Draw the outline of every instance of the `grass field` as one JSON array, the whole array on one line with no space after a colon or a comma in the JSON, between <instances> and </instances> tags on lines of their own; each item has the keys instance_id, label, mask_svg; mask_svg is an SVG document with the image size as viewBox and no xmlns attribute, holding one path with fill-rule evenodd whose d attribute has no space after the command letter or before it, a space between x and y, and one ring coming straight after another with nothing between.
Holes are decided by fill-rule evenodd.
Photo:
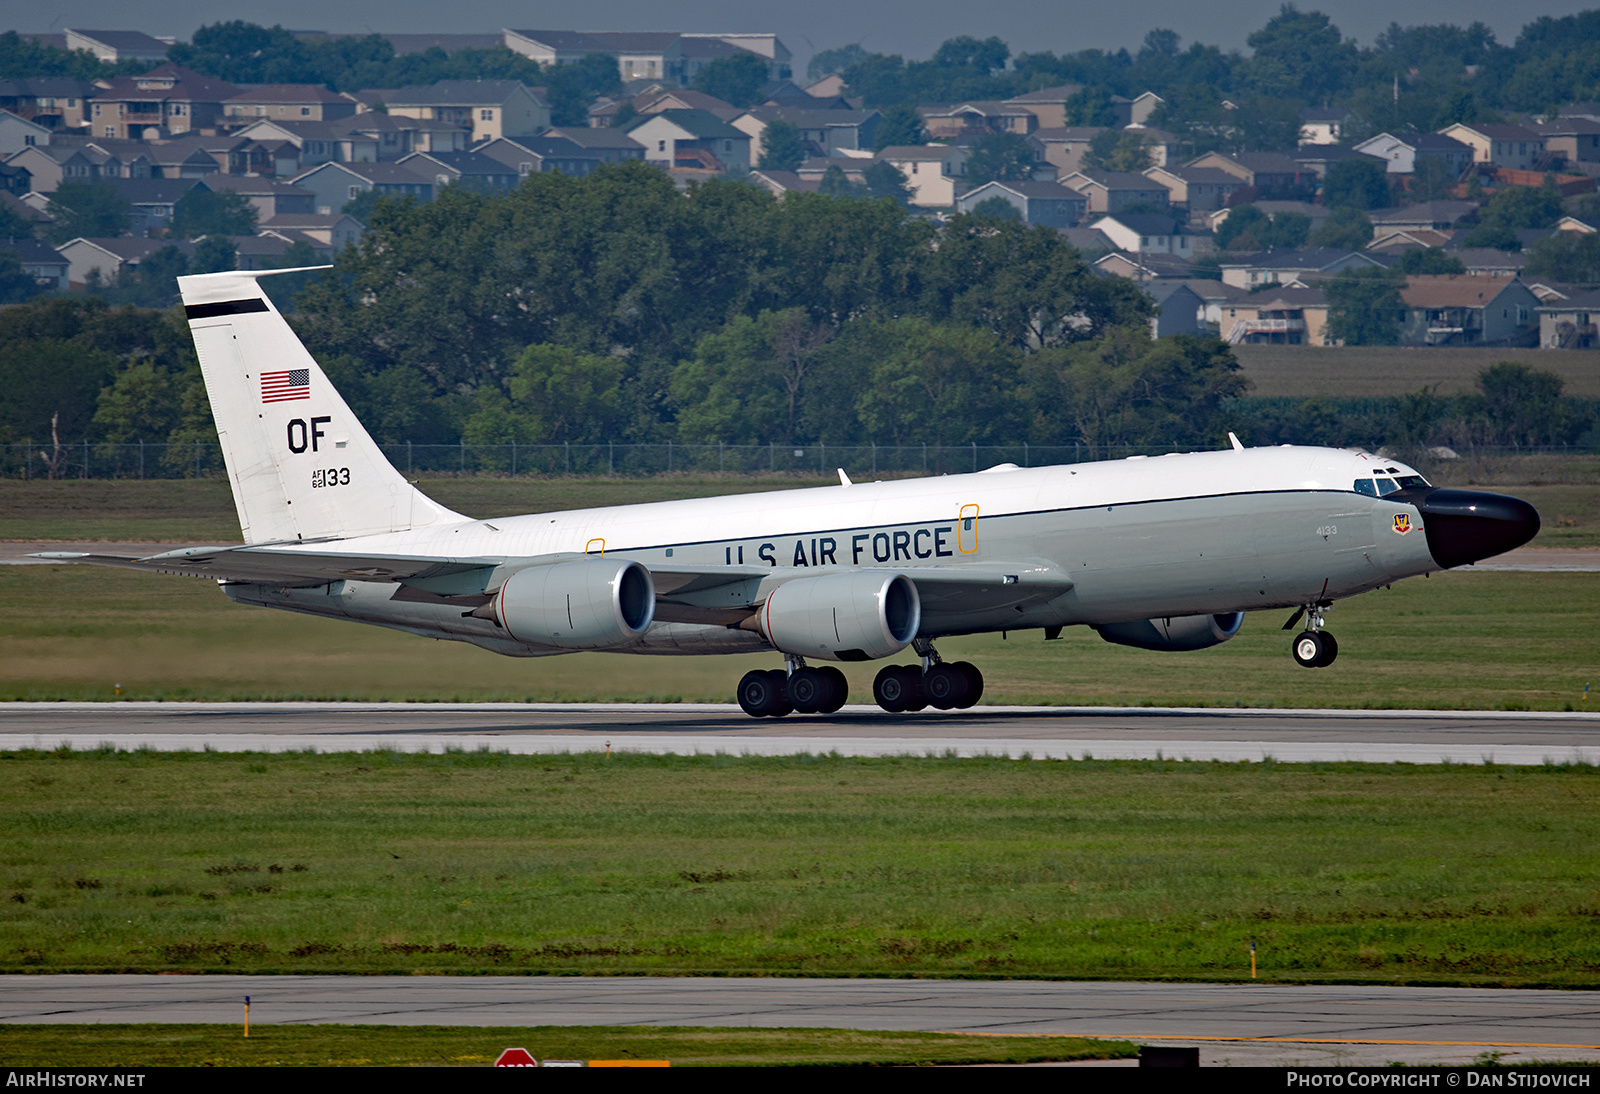
<instances>
[{"instance_id":1,"label":"grass field","mask_svg":"<svg viewBox=\"0 0 1600 1094\"><path fill-rule=\"evenodd\" d=\"M5 971L470 972L1010 977L1247 980L1252 940L1266 981L1600 986L1596 839L1600 834L1600 769L1582 767L1047 761L993 759L584 755L521 757L493 753L221 754L99 751L0 753L0 968Z\"/></svg>"},{"instance_id":2,"label":"grass field","mask_svg":"<svg viewBox=\"0 0 1600 1094\"><path fill-rule=\"evenodd\" d=\"M493 1027L318 1025L307 1026L267 1025L256 1022L246 1040L239 1025L0 1025L0 1059L9 1067L41 1067L92 1059L97 1067L356 1066L396 1067L423 1066L481 1067L491 1065L506 1047L526 1048L537 1060L669 1060L674 1066L900 1066L1033 1062L1131 1057L1138 1053L1134 1044L1063 1037L995 1037L933 1033L860 1031L843 1029L642 1027Z\"/></svg>"},{"instance_id":3,"label":"grass field","mask_svg":"<svg viewBox=\"0 0 1600 1094\"><path fill-rule=\"evenodd\" d=\"M1600 398L1600 354L1589 352L1561 352L1511 348L1335 347L1237 345L1232 348L1252 386L1249 394L1256 396L1397 397L1432 387L1442 396L1476 391L1477 374L1498 362L1509 361L1557 374L1565 380L1564 394L1583 398Z\"/></svg>"},{"instance_id":4,"label":"grass field","mask_svg":"<svg viewBox=\"0 0 1600 1094\"><path fill-rule=\"evenodd\" d=\"M776 666L777 655L721 657L633 657L592 652L537 659L506 658L460 643L433 641L373 627L232 604L207 580L80 566L0 566L0 700L112 700L117 690L127 699L450 701L731 701L734 683L748 668ZM986 676L985 702L1136 705L1530 709L1585 709L1600 705L1600 670L1589 635L1600 604L1600 582L1590 573L1451 573L1411 581L1339 603L1328 619L1342 646L1338 663L1324 671L1299 669L1289 657L1284 612L1251 614L1238 638L1217 647L1192 653L1160 653L1110 645L1084 627L1069 628L1059 641L1045 642L1038 630L943 639L944 656L973 660ZM877 663L841 666L850 680L852 702L869 702ZM1592 701L1583 696L1588 682L1597 685Z\"/></svg>"}]
</instances>

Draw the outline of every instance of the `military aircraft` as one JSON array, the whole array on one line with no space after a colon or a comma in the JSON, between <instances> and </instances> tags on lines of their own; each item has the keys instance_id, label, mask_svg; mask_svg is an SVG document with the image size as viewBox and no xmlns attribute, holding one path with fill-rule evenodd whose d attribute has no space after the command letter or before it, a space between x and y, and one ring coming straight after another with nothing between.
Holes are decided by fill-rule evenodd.
<instances>
[{"instance_id":1,"label":"military aircraft","mask_svg":"<svg viewBox=\"0 0 1600 1094\"><path fill-rule=\"evenodd\" d=\"M178 279L217 426L245 545L192 547L147 557L54 553L42 557L212 577L238 603L359 621L521 657L587 650L642 654L780 653L786 667L748 672L736 687L740 707L755 717L834 712L846 701L845 675L827 662L871 661L912 650L918 662L883 668L874 682L874 700L887 711L970 707L983 693L982 672L967 662L943 662L934 645L942 636L1033 628L1055 638L1066 625L1089 625L1109 642L1153 650L1196 651L1231 639L1250 610L1291 608L1292 657L1305 667L1327 667L1338 653L1323 614L1335 601L1409 577L1474 562L1524 544L1539 531L1539 514L1522 499L1436 487L1399 461L1363 452L1294 446L1221 450L1028 469L1005 463L974 474L854 484L841 469L839 486L478 520L451 511L428 498L392 467L258 284L259 272L223 272Z\"/></svg>"}]
</instances>

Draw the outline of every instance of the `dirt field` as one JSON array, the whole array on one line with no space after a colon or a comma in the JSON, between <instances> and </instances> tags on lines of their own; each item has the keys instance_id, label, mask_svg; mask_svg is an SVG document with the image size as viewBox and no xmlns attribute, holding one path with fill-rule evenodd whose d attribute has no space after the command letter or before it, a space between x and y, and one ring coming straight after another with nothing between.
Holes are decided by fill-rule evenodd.
<instances>
[{"instance_id":1,"label":"dirt field","mask_svg":"<svg viewBox=\"0 0 1600 1094\"><path fill-rule=\"evenodd\" d=\"M1500 361L1513 361L1562 376L1565 382L1564 395L1600 399L1600 352L1556 351L1533 349L1366 347L1303 347L1237 345L1233 349L1252 385L1250 395L1268 397L1391 397L1413 393L1432 386L1442 395L1475 390L1476 377L1481 371Z\"/></svg>"}]
</instances>

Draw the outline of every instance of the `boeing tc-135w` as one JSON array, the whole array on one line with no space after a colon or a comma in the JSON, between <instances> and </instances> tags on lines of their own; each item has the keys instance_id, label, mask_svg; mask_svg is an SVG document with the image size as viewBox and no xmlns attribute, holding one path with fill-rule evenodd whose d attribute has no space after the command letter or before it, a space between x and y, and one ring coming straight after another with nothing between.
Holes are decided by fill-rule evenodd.
<instances>
[{"instance_id":1,"label":"boeing tc-135w","mask_svg":"<svg viewBox=\"0 0 1600 1094\"><path fill-rule=\"evenodd\" d=\"M237 602L364 622L519 657L584 650L639 654L778 653L786 667L747 672L736 688L739 704L754 717L835 711L846 701L846 677L826 662L876 661L912 649L914 660L878 672L873 698L888 711L970 707L982 693L982 675L972 664L942 662L934 642L946 635L1088 625L1110 642L1154 650L1192 651L1230 640L1248 610L1291 609L1292 655L1301 666L1326 667L1338 653L1322 613L1335 601L1409 577L1473 562L1526 543L1540 528L1536 510L1518 498L1430 486L1417 471L1387 458L1337 449L1291 446L1227 450L1031 469L1005 464L979 473L920 479L832 487L476 520L448 510L425 496L392 467L249 272L225 272L178 279L242 527L244 545L188 548L148 557L53 553L45 557L211 577Z\"/></svg>"}]
</instances>

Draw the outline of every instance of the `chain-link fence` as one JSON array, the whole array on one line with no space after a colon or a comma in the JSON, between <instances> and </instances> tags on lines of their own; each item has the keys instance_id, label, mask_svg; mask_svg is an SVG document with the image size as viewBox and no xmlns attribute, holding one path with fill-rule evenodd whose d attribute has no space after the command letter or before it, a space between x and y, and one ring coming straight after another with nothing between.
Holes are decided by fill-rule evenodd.
<instances>
[{"instance_id":1,"label":"chain-link fence","mask_svg":"<svg viewBox=\"0 0 1600 1094\"><path fill-rule=\"evenodd\" d=\"M666 474L795 475L830 477L841 467L854 479L967 473L1003 464L1031 467L1161 455L1174 450L1169 447L1126 446L936 445L694 445L674 444L493 445L404 443L381 446L392 463L409 477L468 476L650 476ZM0 445L0 477L31 479L115 479L212 477L225 474L219 444L109 444L84 441L62 445L18 443ZM1535 448L1477 447L1453 452L1442 448L1395 450L1394 455L1438 481L1454 483L1500 481L1600 482L1600 449L1562 446Z\"/></svg>"}]
</instances>

